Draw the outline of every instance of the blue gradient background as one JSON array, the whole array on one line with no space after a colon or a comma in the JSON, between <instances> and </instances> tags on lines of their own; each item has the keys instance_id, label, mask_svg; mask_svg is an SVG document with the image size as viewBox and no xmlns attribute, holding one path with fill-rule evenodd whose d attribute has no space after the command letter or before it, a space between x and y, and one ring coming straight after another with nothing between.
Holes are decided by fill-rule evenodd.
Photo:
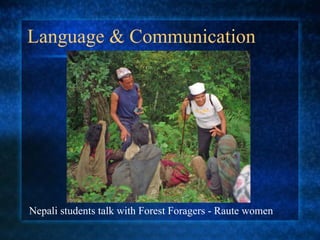
<instances>
[{"instance_id":1,"label":"blue gradient background","mask_svg":"<svg viewBox=\"0 0 320 240\"><path fill-rule=\"evenodd\" d=\"M108 1L104 3L84 1L68 1L68 3L60 3L36 1L30 2L9 1L0 5L1 33L0 92L1 167L0 226L1 239L110 239L139 239L143 238L158 239L168 238L201 239L227 239L240 238L261 239L270 238L277 239L298 238L319 239L320 231L318 226L319 212L319 166L318 162L319 150L319 66L319 15L316 9L316 1L239 1L227 3L223 1L180 2L160 1L154 2L136 1ZM20 221L20 182L21 170L19 163L21 153L19 133L21 126L21 66L22 60L21 45L21 20L32 20L75 19L167 19L180 20L184 19L203 20L209 19L220 20L297 20L299 24L300 53L298 86L288 84L287 88L281 90L286 96L288 89L299 87L298 106L298 132L294 131L290 134L299 136L298 152L299 156L299 213L298 220L266 221L164 221L96 222L39 223L33 222L25 223ZM27 120L24 124L35 125L35 121L40 119L42 128L37 139L31 128L25 136L33 139L32 147L44 147L40 140L50 141L49 146L63 143L63 139L48 139L48 134L62 135L64 130L59 130L60 122L65 116L61 114L56 115L56 108L65 102L61 89L65 87L63 83L53 81L51 87L42 82L36 89L40 88L48 93L48 98L52 97L58 101L48 106L45 101L33 101L39 97L38 92L28 88L27 93L35 97L22 104L36 104L37 109L45 108L44 114L27 111ZM57 186L45 192L35 192L35 197L43 196L45 205L47 199L54 195L58 201L63 201L60 197L64 184L60 178ZM25 181L32 186L42 181L52 184L55 172L43 179L39 171L35 171L35 175ZM253 122L258 129L252 129L253 137L266 134L266 129L260 130L257 125L266 121L258 116ZM282 177L283 171L294 166L288 166L288 162L278 162L274 163L277 176ZM54 70L62 71L56 58L43 63L38 61L38 68L43 69L49 62ZM266 190L282 187L287 181L272 181ZM263 51L271 56L256 65L269 65L273 55L266 48ZM42 167L47 168L54 164L53 160L49 163L44 161L42 166L25 166L31 170ZM290 133L291 122L288 127L281 122L285 129L281 130L279 126L273 126L278 131ZM284 147L277 139L273 139L280 148L275 154L282 156ZM281 111L288 111L284 98L280 98ZM272 85L266 85L265 92L258 93L266 96L268 91L274 90ZM56 117L49 130L44 121ZM286 61L279 64L284 66L284 71L290 75ZM268 203L272 200L282 203L283 199L269 197ZM271 169L261 169L262 175L271 173ZM262 89L257 83L253 88ZM58 155L63 155L62 150L58 149ZM256 108L265 107L257 103ZM280 112L281 117L289 113ZM255 111L255 106L252 102L252 111ZM295 189L288 191L295 195ZM255 140L251 142L254 150ZM271 30L277 26L270 26Z\"/></svg>"},{"instance_id":2,"label":"blue gradient background","mask_svg":"<svg viewBox=\"0 0 320 240\"><path fill-rule=\"evenodd\" d=\"M72 207L72 204L65 204L66 158L65 128L66 124L66 51L75 49L88 50L83 44L60 48L54 45L28 44L28 29L34 29L33 40L37 40L40 33L74 33L106 33L106 42L89 50L118 50L120 46L124 50L247 50L251 56L251 121L252 143L251 155L252 177L252 203L248 205L230 204L189 204L186 208L200 208L211 209L215 206L221 206L225 208L244 208L273 209L274 215L233 216L208 214L191 218L204 220L215 219L229 220L234 219L255 219L292 220L297 219L298 213L298 28L298 21L262 21L258 22L242 21L220 21L216 22L194 21L77 21L73 22L69 21L36 22L22 21L22 172L22 220L35 219L41 220L54 219L85 219L80 216L51 216L45 219L40 216L29 215L29 207L48 208L52 206L65 207ZM257 43L251 44L133 44L128 40L129 32L135 29L142 29L144 33L169 33L202 32L205 27L208 32L223 33L232 29L242 33L255 33ZM96 215L84 218L93 220L142 219L175 220L179 219L190 220L187 216L124 216L100 216ZM109 39L114 29L120 29L125 43L121 44L110 44ZM105 204L80 204L82 208L105 206ZM169 204L159 204L158 208L167 208ZM122 208L123 204L111 204L110 206ZM177 207L182 207L178 204L173 205Z\"/></svg>"}]
</instances>

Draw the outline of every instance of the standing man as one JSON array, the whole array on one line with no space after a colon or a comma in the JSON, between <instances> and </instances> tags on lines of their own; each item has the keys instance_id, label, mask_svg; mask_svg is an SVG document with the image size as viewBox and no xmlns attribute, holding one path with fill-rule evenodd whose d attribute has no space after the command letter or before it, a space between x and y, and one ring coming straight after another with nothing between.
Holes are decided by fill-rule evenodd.
<instances>
[{"instance_id":1,"label":"standing man","mask_svg":"<svg viewBox=\"0 0 320 240\"><path fill-rule=\"evenodd\" d=\"M212 94L207 94L203 83L197 82L189 87L190 93L189 97L185 98L182 104L181 109L182 119L187 120L192 112L194 114L198 128L198 153L203 159L208 160L209 156L209 151L211 140L213 137L218 141L220 137L226 134L226 120L222 105L216 96Z\"/></svg>"},{"instance_id":2,"label":"standing man","mask_svg":"<svg viewBox=\"0 0 320 240\"><path fill-rule=\"evenodd\" d=\"M111 106L110 110L112 119L114 120L118 127L120 131L120 136L122 143L121 151L125 151L131 143L131 131L132 127L135 122L139 121L139 115L143 113L143 107L142 109L143 100L140 89L139 84L135 83L131 72L128 68L122 67L116 70L116 74L118 79L119 86L112 92L111 97Z\"/></svg>"}]
</instances>

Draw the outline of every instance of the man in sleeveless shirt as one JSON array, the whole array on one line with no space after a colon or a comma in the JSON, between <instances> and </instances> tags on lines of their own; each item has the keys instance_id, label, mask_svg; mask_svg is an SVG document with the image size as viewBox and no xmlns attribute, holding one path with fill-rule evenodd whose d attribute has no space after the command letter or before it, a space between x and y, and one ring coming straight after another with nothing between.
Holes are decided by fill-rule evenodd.
<instances>
[{"instance_id":1,"label":"man in sleeveless shirt","mask_svg":"<svg viewBox=\"0 0 320 240\"><path fill-rule=\"evenodd\" d=\"M198 128L198 153L203 159L208 160L209 156L209 150L212 138L215 138L216 142L220 139L219 138L226 134L226 128L227 130L226 122L225 113L224 115L223 107L218 99L215 95L206 93L205 87L203 83L197 82L189 87L190 93L189 97L185 98L182 104L181 108L181 112L183 119L187 120L192 112L195 117Z\"/></svg>"},{"instance_id":2,"label":"man in sleeveless shirt","mask_svg":"<svg viewBox=\"0 0 320 240\"><path fill-rule=\"evenodd\" d=\"M131 71L128 68L122 67L118 69L117 68L116 72L119 85L111 94L111 106L110 110L111 116L114 121L117 125L120 131L120 136L122 143L121 151L125 151L132 142L130 133L132 128L133 124L139 121L139 115L143 113L143 107L142 109L143 100L140 89L139 85L135 82Z\"/></svg>"}]
</instances>

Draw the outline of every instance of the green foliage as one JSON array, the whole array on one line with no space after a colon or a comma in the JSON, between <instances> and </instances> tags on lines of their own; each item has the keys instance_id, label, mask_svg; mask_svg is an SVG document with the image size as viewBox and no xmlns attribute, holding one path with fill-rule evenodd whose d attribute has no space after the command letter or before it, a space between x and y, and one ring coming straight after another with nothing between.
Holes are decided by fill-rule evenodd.
<instances>
[{"instance_id":1,"label":"green foliage","mask_svg":"<svg viewBox=\"0 0 320 240\"><path fill-rule=\"evenodd\" d=\"M105 203L109 202L125 202L128 197L131 193L132 192L130 188L126 186L118 186L120 187L111 186L107 188L105 186L102 182L101 184L98 183L90 185L92 189L92 187L95 189L91 190L87 190L80 198L81 198L81 202L88 202L92 203L105 202ZM99 190L101 191L96 191Z\"/></svg>"},{"instance_id":2,"label":"green foliage","mask_svg":"<svg viewBox=\"0 0 320 240\"><path fill-rule=\"evenodd\" d=\"M70 162L78 162L79 160L81 151L84 143L85 137L85 132L87 131L88 127L83 127L77 131L70 129L68 129L67 136L67 161Z\"/></svg>"},{"instance_id":3,"label":"green foliage","mask_svg":"<svg viewBox=\"0 0 320 240\"><path fill-rule=\"evenodd\" d=\"M140 195L142 196L139 196L136 202L141 203L155 203L160 202L158 198L153 197L145 195Z\"/></svg>"},{"instance_id":4,"label":"green foliage","mask_svg":"<svg viewBox=\"0 0 320 240\"><path fill-rule=\"evenodd\" d=\"M163 154L169 153L172 152L176 152L178 148L179 150L179 145L180 143L178 139L182 138L181 137L181 133L178 129L173 127L169 125L164 122L160 122L152 126L157 134L157 144L160 148L161 149Z\"/></svg>"},{"instance_id":5,"label":"green foliage","mask_svg":"<svg viewBox=\"0 0 320 240\"><path fill-rule=\"evenodd\" d=\"M110 141L106 144L107 148L112 149L119 149L121 145L120 134L120 132L117 126L113 121L109 126L108 128L109 136L110 134L109 140Z\"/></svg>"},{"instance_id":6,"label":"green foliage","mask_svg":"<svg viewBox=\"0 0 320 240\"><path fill-rule=\"evenodd\" d=\"M121 66L125 66L131 69L134 75L135 80L140 84L144 100L144 105L148 110L146 113L147 118L152 122L156 122L167 121L166 116L175 112L177 102L181 102L188 94L188 86L193 83L200 81L205 83L207 91L216 94L223 103L225 107L233 106L235 101L243 101L249 104L249 84L250 62L248 52L242 51L147 51L133 52L122 51L120 52L79 52L76 59L76 63L68 62L68 76L67 80L68 94L68 114L70 126L80 125L79 120L83 118L82 114L84 110L84 101L94 98L98 93L102 93L107 99L110 95L112 90L118 85L115 76L115 70Z\"/></svg>"},{"instance_id":7,"label":"green foliage","mask_svg":"<svg viewBox=\"0 0 320 240\"><path fill-rule=\"evenodd\" d=\"M249 116L247 115L243 112L239 110L238 112L225 111L226 116L228 125L228 134L230 134L234 136L237 142L238 148L238 150L241 154L241 161L240 163L242 168L245 164L250 164L250 152L251 146L250 127L250 123Z\"/></svg>"},{"instance_id":8,"label":"green foliage","mask_svg":"<svg viewBox=\"0 0 320 240\"><path fill-rule=\"evenodd\" d=\"M77 61L78 62L74 63L68 60L68 96L72 96L75 91L79 92L82 100L84 101L90 99L91 96L97 93L102 92L106 96L110 96L111 91L112 87L108 83L108 79L110 72L107 66L110 64L111 60L105 52L86 52L78 52Z\"/></svg>"},{"instance_id":9,"label":"green foliage","mask_svg":"<svg viewBox=\"0 0 320 240\"><path fill-rule=\"evenodd\" d=\"M80 201L75 199L77 199L78 188L78 184L76 180L76 179L69 175L67 177L67 201L70 202L78 202ZM70 167L68 164L68 168Z\"/></svg>"},{"instance_id":10,"label":"green foliage","mask_svg":"<svg viewBox=\"0 0 320 240\"><path fill-rule=\"evenodd\" d=\"M86 192L78 195L78 185L75 179L71 177L68 177L67 187L68 195L68 202L86 202L90 203L107 202L125 202L128 197L132 192L130 188L126 186L118 186L120 187L111 186L107 188L105 184L97 177L89 176L88 178L88 182L86 185Z\"/></svg>"},{"instance_id":11,"label":"green foliage","mask_svg":"<svg viewBox=\"0 0 320 240\"><path fill-rule=\"evenodd\" d=\"M216 95L223 105L227 121L227 132L236 138L241 156L241 167L250 162L250 59L249 53L245 51L122 51L96 52L82 51L75 56L76 64L68 60L67 67L67 101L68 105L67 120L67 156L68 164L74 164L78 161L84 141L84 135L87 128L88 118L94 123L101 119L99 108L105 109L105 114L109 116L109 98L113 89L118 86L115 74L116 69L123 66L127 67L132 71L136 82L140 84L143 100L144 113L141 117L143 121L151 123L157 135L157 144L161 149L163 154L176 154L176 160L183 163L191 171L189 164L192 157L197 154L197 127L193 115L185 122L181 119L180 112L181 103L188 94L188 86L196 82L204 82L207 92ZM214 197L194 180L184 186L168 189L161 189L159 199L151 199L142 195L137 201L144 202L186 202L209 201L228 202L233 200ZM98 191L94 190L90 191L81 198L75 195L75 182L70 175L68 181L69 197L74 198L78 201L110 201L115 198L117 191L111 188L105 191L103 195ZM110 138L106 148L119 149L121 145L119 129L112 121L108 126Z\"/></svg>"},{"instance_id":12,"label":"green foliage","mask_svg":"<svg viewBox=\"0 0 320 240\"><path fill-rule=\"evenodd\" d=\"M108 67L111 62L110 56L105 52L95 52L81 51L74 57L75 62L69 60L67 63L67 102L68 110L67 114L68 118L67 125L69 128L76 129L83 126L83 122L88 123L95 120L94 118L104 120L108 120L107 112L108 106L101 108L100 105L105 105L105 103L109 104L107 99L110 97L113 87L109 84L110 76L110 72ZM100 112L102 108L104 112Z\"/></svg>"}]
</instances>

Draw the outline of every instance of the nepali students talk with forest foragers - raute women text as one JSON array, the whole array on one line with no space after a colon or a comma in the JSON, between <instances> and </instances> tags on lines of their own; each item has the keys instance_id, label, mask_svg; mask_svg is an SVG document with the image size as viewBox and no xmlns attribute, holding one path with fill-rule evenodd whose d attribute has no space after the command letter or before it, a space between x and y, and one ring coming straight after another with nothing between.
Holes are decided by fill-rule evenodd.
<instances>
[{"instance_id":1,"label":"nepali students talk with forest foragers - raute women text","mask_svg":"<svg viewBox=\"0 0 320 240\"><path fill-rule=\"evenodd\" d=\"M215 95L206 93L205 87L203 83L198 82L190 86L189 85L190 95L186 98L184 100L181 107L181 111L182 117L184 121L188 119L191 113L195 116L198 132L198 154L202 157L207 161L209 157L209 151L212 138L215 138L216 142L218 142L219 138L226 134L227 128L226 120L222 105L219 100ZM213 154L216 155L216 152Z\"/></svg>"},{"instance_id":2,"label":"nepali students talk with forest foragers - raute women text","mask_svg":"<svg viewBox=\"0 0 320 240\"><path fill-rule=\"evenodd\" d=\"M140 89L139 84L135 83L134 78L131 71L128 68L122 67L116 70L117 78L119 85L111 94L111 102L110 113L112 118L117 125L120 131L120 136L122 143L121 151L124 151L128 148L132 141L131 136L131 131L133 124L139 121L139 115L143 113L143 107L142 109L143 100Z\"/></svg>"}]
</instances>

